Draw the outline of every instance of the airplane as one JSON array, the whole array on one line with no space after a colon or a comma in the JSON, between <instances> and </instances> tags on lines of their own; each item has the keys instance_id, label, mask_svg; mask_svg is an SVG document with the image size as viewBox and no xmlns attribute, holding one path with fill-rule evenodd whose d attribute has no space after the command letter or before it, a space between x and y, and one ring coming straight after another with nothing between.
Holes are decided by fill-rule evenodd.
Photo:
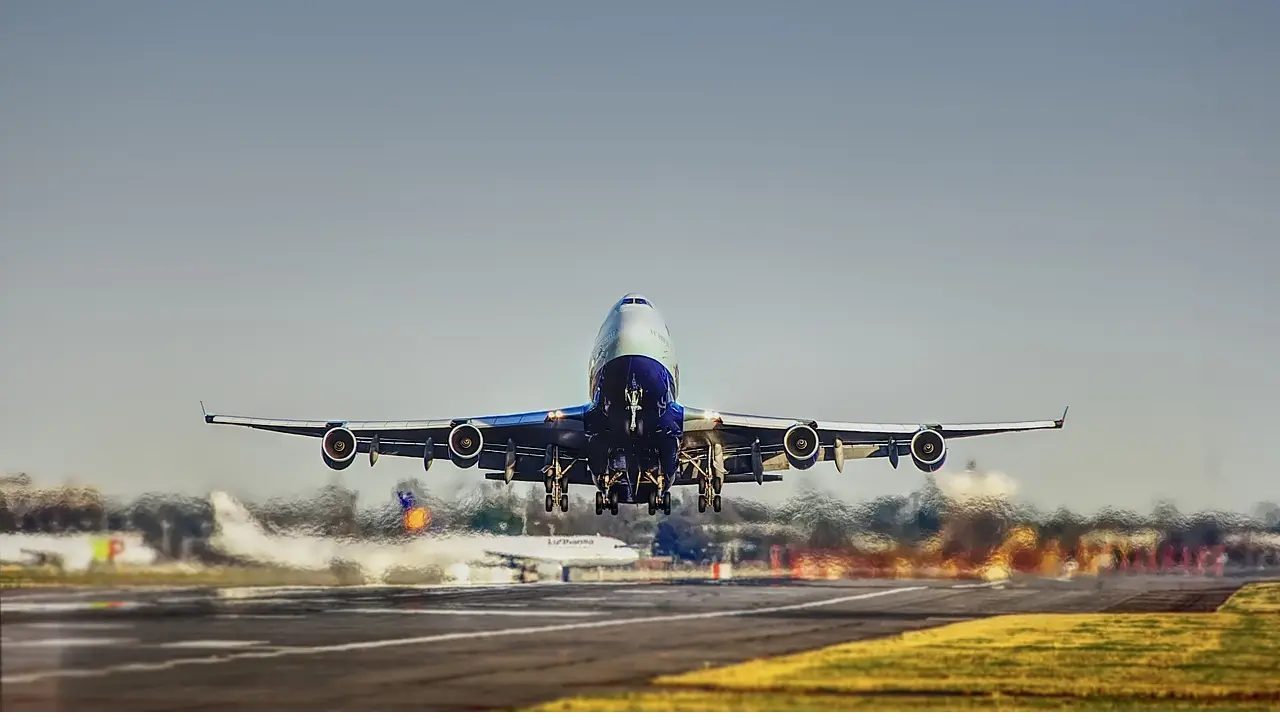
<instances>
[{"instance_id":1,"label":"airplane","mask_svg":"<svg viewBox=\"0 0 1280 720\"><path fill-rule=\"evenodd\" d=\"M134 533L126 534L69 533L63 534L35 533L0 534L0 565L15 565L27 567L52 566L68 571L86 572L96 565L109 563L119 566L143 566L155 564L159 559L159 552L145 544L140 536Z\"/></svg>"},{"instance_id":2,"label":"airplane","mask_svg":"<svg viewBox=\"0 0 1280 720\"><path fill-rule=\"evenodd\" d=\"M618 567L632 565L639 559L639 552L619 539L601 535L533 536L468 535L454 536L421 535L398 542L380 542L340 539L314 533L290 533L270 532L241 504L225 492L217 491L209 495L214 514L214 532L210 539L211 547L227 556L301 569L324 571L342 565L358 567L371 582L381 580L394 568L416 568L445 566L459 563L482 566L496 566L535 571L538 564L559 565L563 567Z\"/></svg>"},{"instance_id":3,"label":"airplane","mask_svg":"<svg viewBox=\"0 0 1280 720\"><path fill-rule=\"evenodd\" d=\"M333 470L347 469L362 452L373 466L381 455L421 458L428 472L435 457L444 457L460 468L481 467L487 479L544 483L546 512L567 512L570 484L595 487L595 512L616 515L620 504L646 504L650 515L671 512L671 487L697 484L699 512L721 511L724 484L781 481L776 472L792 469L805 470L828 460L842 473L846 459L886 458L895 469L904 455L922 472L937 472L946 461L949 440L1014 432L1063 428L1067 410L1055 420L991 423L927 423L905 424L819 421L801 417L778 417L720 412L679 404L680 370L670 332L656 305L640 294L627 294L612 306L597 334L588 363L588 402L580 405L521 413L419 420L370 421L270 419L205 413L205 422L320 438L322 459Z\"/></svg>"}]
</instances>

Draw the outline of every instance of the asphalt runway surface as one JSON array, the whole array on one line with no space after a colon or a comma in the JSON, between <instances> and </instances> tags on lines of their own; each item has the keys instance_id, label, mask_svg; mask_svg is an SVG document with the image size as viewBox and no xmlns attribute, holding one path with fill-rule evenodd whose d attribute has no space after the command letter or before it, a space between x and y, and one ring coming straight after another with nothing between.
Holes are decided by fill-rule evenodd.
<instances>
[{"instance_id":1,"label":"asphalt runway surface","mask_svg":"<svg viewBox=\"0 0 1280 720\"><path fill-rule=\"evenodd\" d=\"M653 583L542 583L504 586L187 589L136 591L39 589L7 591L0 595L0 710L511 710L560 697L643 688L651 677L983 617L1011 613L1211 611L1249 578L1142 576L1070 580L1032 579L993 584L958 581L765 581Z\"/></svg>"}]
</instances>

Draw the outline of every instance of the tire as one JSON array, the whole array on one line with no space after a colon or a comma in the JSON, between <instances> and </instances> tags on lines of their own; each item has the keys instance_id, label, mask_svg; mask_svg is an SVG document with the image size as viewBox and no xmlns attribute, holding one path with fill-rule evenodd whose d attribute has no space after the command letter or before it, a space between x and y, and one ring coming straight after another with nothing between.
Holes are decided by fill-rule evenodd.
<instances>
[{"instance_id":1,"label":"tire","mask_svg":"<svg viewBox=\"0 0 1280 720\"><path fill-rule=\"evenodd\" d=\"M618 515L618 505L616 501L615 501L610 504L610 514L614 516Z\"/></svg>"},{"instance_id":2,"label":"tire","mask_svg":"<svg viewBox=\"0 0 1280 720\"><path fill-rule=\"evenodd\" d=\"M554 497L550 494L545 495L545 506L546 512L552 512L554 507Z\"/></svg>"},{"instance_id":3,"label":"tire","mask_svg":"<svg viewBox=\"0 0 1280 720\"><path fill-rule=\"evenodd\" d=\"M595 513L602 516L604 508L604 501L603 492L597 491L595 495Z\"/></svg>"},{"instance_id":4,"label":"tire","mask_svg":"<svg viewBox=\"0 0 1280 720\"><path fill-rule=\"evenodd\" d=\"M664 492L663 496L662 509L664 515L670 515L671 511L671 507L670 492Z\"/></svg>"},{"instance_id":5,"label":"tire","mask_svg":"<svg viewBox=\"0 0 1280 720\"><path fill-rule=\"evenodd\" d=\"M560 495L559 507L561 512L568 512L569 500L567 492Z\"/></svg>"},{"instance_id":6,"label":"tire","mask_svg":"<svg viewBox=\"0 0 1280 720\"><path fill-rule=\"evenodd\" d=\"M698 500L698 511L701 513L705 513L707 509L707 499L705 495L699 495Z\"/></svg>"},{"instance_id":7,"label":"tire","mask_svg":"<svg viewBox=\"0 0 1280 720\"><path fill-rule=\"evenodd\" d=\"M721 512L722 508L722 496L716 495L713 500L713 507L715 512L717 513Z\"/></svg>"}]
</instances>

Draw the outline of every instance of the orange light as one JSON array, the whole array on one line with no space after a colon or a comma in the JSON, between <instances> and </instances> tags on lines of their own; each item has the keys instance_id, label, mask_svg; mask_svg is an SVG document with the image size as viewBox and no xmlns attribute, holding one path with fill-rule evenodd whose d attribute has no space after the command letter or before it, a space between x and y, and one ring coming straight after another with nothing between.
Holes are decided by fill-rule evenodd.
<instances>
[{"instance_id":1,"label":"orange light","mask_svg":"<svg viewBox=\"0 0 1280 720\"><path fill-rule=\"evenodd\" d=\"M423 530L429 525L431 518L429 510L424 507L414 507L405 513L404 520L404 526L407 531L412 532L418 532Z\"/></svg>"}]
</instances>

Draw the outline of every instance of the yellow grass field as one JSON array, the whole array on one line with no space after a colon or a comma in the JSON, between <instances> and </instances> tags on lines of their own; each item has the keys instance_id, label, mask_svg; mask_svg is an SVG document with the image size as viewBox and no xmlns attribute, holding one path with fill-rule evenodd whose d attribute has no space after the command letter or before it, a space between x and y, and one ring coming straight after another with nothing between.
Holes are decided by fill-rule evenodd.
<instances>
[{"instance_id":1,"label":"yellow grass field","mask_svg":"<svg viewBox=\"0 0 1280 720\"><path fill-rule=\"evenodd\" d=\"M1247 585L1214 613L1142 614L1016 615L972 621L876 640L849 643L800 654L659 678L655 690L610 697L583 697L552 702L532 709L551 711L612 710L616 711L931 710L1280 710L1280 583Z\"/></svg>"}]
</instances>

